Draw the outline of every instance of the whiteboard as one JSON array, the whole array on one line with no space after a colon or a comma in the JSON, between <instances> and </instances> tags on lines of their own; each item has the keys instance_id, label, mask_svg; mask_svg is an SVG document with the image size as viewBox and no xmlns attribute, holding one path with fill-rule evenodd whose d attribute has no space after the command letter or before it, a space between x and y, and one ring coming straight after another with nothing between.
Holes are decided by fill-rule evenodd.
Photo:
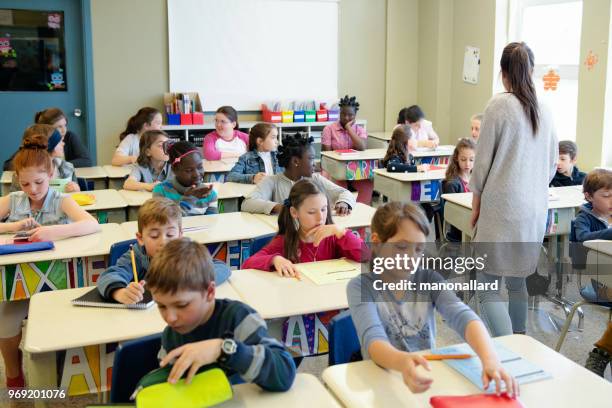
<instances>
[{"instance_id":1,"label":"whiteboard","mask_svg":"<svg viewBox=\"0 0 612 408\"><path fill-rule=\"evenodd\" d=\"M313 99L331 102L338 99L338 0L168 0L169 72L169 92L195 91L199 93L205 111L213 111L223 105L231 105L238 110L260 110L262 102L274 100L288 101Z\"/></svg>"}]
</instances>

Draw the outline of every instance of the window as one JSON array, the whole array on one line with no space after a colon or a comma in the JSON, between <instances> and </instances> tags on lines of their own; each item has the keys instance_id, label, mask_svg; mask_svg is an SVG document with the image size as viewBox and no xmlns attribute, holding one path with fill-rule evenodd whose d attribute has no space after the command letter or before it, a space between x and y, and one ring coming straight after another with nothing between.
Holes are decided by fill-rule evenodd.
<instances>
[{"instance_id":1,"label":"window","mask_svg":"<svg viewBox=\"0 0 612 408\"><path fill-rule=\"evenodd\" d=\"M535 54L534 82L539 100L543 101L548 107L552 113L559 140L575 140L576 136L577 105L578 93L578 75L580 63L580 46L582 15L582 1L570 0L518 0L515 15L515 23L511 25L516 34L513 40L526 42Z\"/></svg>"},{"instance_id":2,"label":"window","mask_svg":"<svg viewBox=\"0 0 612 408\"><path fill-rule=\"evenodd\" d=\"M0 8L0 91L67 91L65 59L64 28L64 17L63 12L59 12L7 9Z\"/></svg>"}]
</instances>

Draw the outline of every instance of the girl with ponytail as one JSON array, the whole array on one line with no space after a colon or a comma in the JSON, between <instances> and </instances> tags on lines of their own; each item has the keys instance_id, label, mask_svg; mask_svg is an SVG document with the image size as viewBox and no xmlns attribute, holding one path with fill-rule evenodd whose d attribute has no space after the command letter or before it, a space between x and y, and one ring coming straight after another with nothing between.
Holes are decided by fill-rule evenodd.
<instances>
[{"instance_id":1,"label":"girl with ponytail","mask_svg":"<svg viewBox=\"0 0 612 408\"><path fill-rule=\"evenodd\" d=\"M99 224L90 214L85 211L69 196L48 187L55 168L49 150L47 135L36 130L36 126L48 126L52 132L53 127L46 125L34 125L26 131L22 145L12 161L22 191L13 192L6 196L0 198L0 219L6 220L0 224L0 233L12 233L25 230L29 241L53 241L71 237L86 235L99 231ZM25 301L0 302L0 349L6 369L6 380L7 388L24 388L25 382L22 367L22 355L18 348L21 338L21 324L27 313L29 302Z\"/></svg>"},{"instance_id":2,"label":"girl with ponytail","mask_svg":"<svg viewBox=\"0 0 612 408\"><path fill-rule=\"evenodd\" d=\"M504 243L489 245L487 267L478 279L491 283L504 277L508 291L509 305L505 306L497 291L480 292L478 296L481 306L483 320L487 322L493 336L525 332L527 315L527 294L525 278L535 271L546 227L548 200L548 186L556 172L558 148L556 134L550 112L538 101L532 77L535 60L533 52L526 44L517 42L506 45L500 61L502 79L506 92L494 96L487 105L482 121L469 188L473 193L471 226L476 227L473 242Z\"/></svg>"},{"instance_id":3,"label":"girl with ponytail","mask_svg":"<svg viewBox=\"0 0 612 408\"><path fill-rule=\"evenodd\" d=\"M333 223L330 206L326 195L316 184L309 180L302 180L295 183L283 205L278 218L279 233L268 245L246 260L242 269L256 269L268 271L276 271L280 277L300 277L297 269L294 264L299 263L336 259L344 257L357 261L362 260L363 241L353 233Z\"/></svg>"},{"instance_id":4,"label":"girl with ponytail","mask_svg":"<svg viewBox=\"0 0 612 408\"><path fill-rule=\"evenodd\" d=\"M125 130L119 135L120 143L115 152L112 159L111 164L115 166L122 166L128 164L133 164L137 162L140 150L139 147L141 134L149 130L161 130L162 124L162 115L157 109L150 107L145 107L140 109L137 113L128 120Z\"/></svg>"}]
</instances>

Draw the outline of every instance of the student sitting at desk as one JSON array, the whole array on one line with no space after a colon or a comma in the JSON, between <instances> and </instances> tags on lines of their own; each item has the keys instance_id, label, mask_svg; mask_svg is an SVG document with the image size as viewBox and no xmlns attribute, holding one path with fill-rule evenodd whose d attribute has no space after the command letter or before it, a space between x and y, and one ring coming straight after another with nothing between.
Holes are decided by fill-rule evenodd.
<instances>
[{"instance_id":1,"label":"student sitting at desk","mask_svg":"<svg viewBox=\"0 0 612 408\"><path fill-rule=\"evenodd\" d=\"M178 204L164 197L156 197L146 201L138 210L138 230L136 236L138 244L133 246L138 282L134 281L133 267L131 257L131 251L126 251L117 261L115 265L111 266L100 275L96 283L97 288L103 297L125 304L137 303L143 299L147 270L151 260L169 241L182 236L182 215ZM215 283L219 285L227 280L231 273L228 265L224 262L213 259Z\"/></svg>"},{"instance_id":2,"label":"student sitting at desk","mask_svg":"<svg viewBox=\"0 0 612 408\"><path fill-rule=\"evenodd\" d=\"M584 181L583 189L585 198L588 202L580 207L580 209L574 221L572 234L575 238L575 242L581 242L598 239L612 240L612 171L605 169L596 169L588 173Z\"/></svg>"},{"instance_id":3,"label":"student sitting at desk","mask_svg":"<svg viewBox=\"0 0 612 408\"><path fill-rule=\"evenodd\" d=\"M355 123L356 114L359 109L359 104L354 96L350 97L347 95L339 100L340 113L338 122L328 125L323 129L321 141L321 147L323 151L350 149L362 151L366 148L367 133L364 128ZM372 200L373 186L373 180L335 180L336 184L344 188L351 187L358 191L357 201L370 206Z\"/></svg>"},{"instance_id":4,"label":"student sitting at desk","mask_svg":"<svg viewBox=\"0 0 612 408\"><path fill-rule=\"evenodd\" d=\"M577 159L577 146L574 142L566 140L566 141L559 141L559 154L556 173L550 184L551 187L558 187L576 185L582 185L585 177L586 173L580 171L575 164Z\"/></svg>"},{"instance_id":5,"label":"student sitting at desk","mask_svg":"<svg viewBox=\"0 0 612 408\"><path fill-rule=\"evenodd\" d=\"M140 109L137 113L128 120L125 130L119 136L120 142L113 156L111 163L114 166L122 166L128 164L135 164L139 155L139 151L140 137L143 132L150 130L160 130L163 122L162 115L157 109L149 107L145 107Z\"/></svg>"},{"instance_id":6,"label":"student sitting at desk","mask_svg":"<svg viewBox=\"0 0 612 408\"><path fill-rule=\"evenodd\" d=\"M446 171L445 178L442 183L443 193L458 193L469 192L469 182L474 161L476 144L472 139L463 138L458 141ZM446 239L451 242L461 242L462 238L461 231L450 224L450 228L446 235ZM444 200L441 201L444 205Z\"/></svg>"},{"instance_id":7,"label":"student sitting at desk","mask_svg":"<svg viewBox=\"0 0 612 408\"><path fill-rule=\"evenodd\" d=\"M26 129L23 135L23 139L22 143L25 143L26 139L41 137L46 145L54 167L52 179L50 183L53 189L67 193L80 191L73 164L64 160L64 144L59 130L49 125L32 125ZM13 174L10 190L12 192L22 190L16 174Z\"/></svg>"},{"instance_id":8,"label":"student sitting at desk","mask_svg":"<svg viewBox=\"0 0 612 408\"><path fill-rule=\"evenodd\" d=\"M93 216L85 211L69 196L60 193L48 187L55 168L48 152L47 138L40 134L35 134L25 138L21 148L15 156L13 163L22 190L0 198L0 219L7 220L0 224L0 233L28 231L30 241L52 241L66 238L91 234L100 230L100 226ZM24 388L25 383L22 367L22 355L18 348L21 340L21 324L28 311L29 301L20 301L0 302L0 350L5 363L8 388ZM50 125L34 125L47 127L54 130Z\"/></svg>"},{"instance_id":9,"label":"student sitting at desk","mask_svg":"<svg viewBox=\"0 0 612 408\"><path fill-rule=\"evenodd\" d=\"M279 231L277 236L267 245L258 252L247 259L243 265L243 269L256 269L270 271L275 270L281 277L299 277L299 273L294 264L299 263L336 259L344 257L357 261L361 261L364 248L363 242L350 231L333 224L329 203L325 194L316 184L309 180L300 180L292 187L289 198L285 200L278 219Z\"/></svg>"},{"instance_id":10,"label":"student sitting at desk","mask_svg":"<svg viewBox=\"0 0 612 408\"><path fill-rule=\"evenodd\" d=\"M409 107L401 109L398 115L397 125L409 125L416 138L418 147L427 147L434 148L439 145L439 138L433 127L432 122L425 119L425 115L418 105L413 105Z\"/></svg>"},{"instance_id":11,"label":"student sitting at desk","mask_svg":"<svg viewBox=\"0 0 612 408\"><path fill-rule=\"evenodd\" d=\"M502 379L506 386L508 393L514 396L518 395L518 384L505 370L498 359L487 330L476 314L450 290L428 291L418 289L421 282L442 282L443 278L436 272L419 268L418 270L387 268L379 274L369 273L353 278L346 288L351 315L360 341L363 358L369 358L381 367L401 372L404 381L412 392L419 393L428 390L434 380L418 372L418 365L430 371L428 360L414 352L435 347L436 330L434 309L438 311L449 326L465 339L480 358L483 368L483 382L486 390L490 381L494 380L499 394ZM429 230L427 219L420 209L411 203L391 202L378 208L372 220L373 262L378 256L386 262L402 254L407 254L413 259L423 256L423 249ZM375 285L374 280L394 284L409 280L417 285L415 290L391 290Z\"/></svg>"},{"instance_id":12,"label":"student sitting at desk","mask_svg":"<svg viewBox=\"0 0 612 408\"><path fill-rule=\"evenodd\" d=\"M401 125L394 128L385 156L382 161L382 165L386 168L388 172L423 172L429 169L429 164L417 165L412 155L416 148L416 140L408 125Z\"/></svg>"},{"instance_id":13,"label":"student sitting at desk","mask_svg":"<svg viewBox=\"0 0 612 408\"><path fill-rule=\"evenodd\" d=\"M166 197L178 203L184 216L217 214L217 194L212 185L205 184L202 182L204 175L203 163L200 150L190 143L185 141L181 141L173 144L169 144L167 149L174 177L161 183L156 185L153 190L153 196L161 196Z\"/></svg>"},{"instance_id":14,"label":"student sitting at desk","mask_svg":"<svg viewBox=\"0 0 612 408\"><path fill-rule=\"evenodd\" d=\"M210 254L205 246L185 238L170 241L153 260L149 269L147 286L158 306L161 315L168 325L162 333L162 347L159 354L162 368L169 364L173 366L168 378L168 383L175 383L187 372L186 380L188 384L199 368L217 362L228 376L237 374L244 381L254 383L267 391L287 391L294 381L296 368L292 358L280 342L268 335L266 323L252 308L238 301L215 298L216 286L214 279L214 270Z\"/></svg>"},{"instance_id":15,"label":"student sitting at desk","mask_svg":"<svg viewBox=\"0 0 612 408\"><path fill-rule=\"evenodd\" d=\"M238 130L239 125L237 112L232 106L222 106L216 111L215 118L215 130L209 133L205 136L202 149L205 160L218 160L230 158L237 158L247 152L247 147L249 144L249 138L247 134Z\"/></svg>"},{"instance_id":16,"label":"student sitting at desk","mask_svg":"<svg viewBox=\"0 0 612 408\"><path fill-rule=\"evenodd\" d=\"M227 181L249 184L258 184L262 181L264 177L273 175L282 172L283 168L279 166L276 152L278 145L278 129L274 124L266 123L258 123L251 128L249 132L249 151L241 156L229 173L227 177Z\"/></svg>"},{"instance_id":17,"label":"student sitting at desk","mask_svg":"<svg viewBox=\"0 0 612 408\"><path fill-rule=\"evenodd\" d=\"M172 173L171 168L166 151L166 144L168 141L168 136L164 131L158 130L151 130L143 133L140 142L140 150L137 163L132 166L132 171L124 183L124 190L141 191L139 190L152 191L155 186L160 183L171 177Z\"/></svg>"},{"instance_id":18,"label":"student sitting at desk","mask_svg":"<svg viewBox=\"0 0 612 408\"><path fill-rule=\"evenodd\" d=\"M284 167L284 172L266 178L257 185L256 189L249 194L242 203L241 210L249 213L279 214L283 206L284 200L288 198L291 189L294 184L303 178L310 178L323 191L327 194L336 211L337 215L348 215L356 204L353 195L347 190L335 184L314 171L314 151L311 145L313 139L305 138L299 133L294 137L287 137L279 148L278 158L280 166Z\"/></svg>"}]
</instances>

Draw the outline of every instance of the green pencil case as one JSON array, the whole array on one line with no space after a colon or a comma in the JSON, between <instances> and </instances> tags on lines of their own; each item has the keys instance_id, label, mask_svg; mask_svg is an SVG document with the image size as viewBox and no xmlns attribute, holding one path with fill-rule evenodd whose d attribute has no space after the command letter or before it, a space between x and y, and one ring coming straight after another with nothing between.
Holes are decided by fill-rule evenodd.
<instances>
[{"instance_id":1,"label":"green pencil case","mask_svg":"<svg viewBox=\"0 0 612 408\"><path fill-rule=\"evenodd\" d=\"M167 407L200 408L208 407L219 404L232 398L233 394L231 386L225 373L219 367L203 367L193 378L191 384L186 385L184 379L179 380L176 384L171 384L166 381L171 369L171 365L151 371L139 381L136 391L136 408L163 408Z\"/></svg>"}]
</instances>

